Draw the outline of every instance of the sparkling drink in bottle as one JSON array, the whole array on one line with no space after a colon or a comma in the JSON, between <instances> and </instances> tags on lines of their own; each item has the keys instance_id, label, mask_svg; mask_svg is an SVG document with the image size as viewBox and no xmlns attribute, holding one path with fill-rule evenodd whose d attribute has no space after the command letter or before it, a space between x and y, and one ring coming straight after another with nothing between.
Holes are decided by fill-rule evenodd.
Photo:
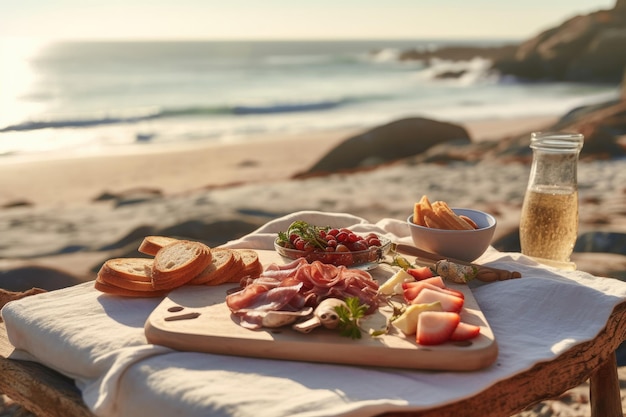
<instances>
[{"instance_id":1,"label":"sparkling drink in bottle","mask_svg":"<svg viewBox=\"0 0 626 417\"><path fill-rule=\"evenodd\" d=\"M536 132L531 135L530 147L533 151L533 158L530 175L522 209L520 224L520 240L522 253L541 262L564 268L576 268L569 260L577 238L578 228L578 201L577 170L578 158L584 142L583 135L576 133Z\"/></svg>"}]
</instances>

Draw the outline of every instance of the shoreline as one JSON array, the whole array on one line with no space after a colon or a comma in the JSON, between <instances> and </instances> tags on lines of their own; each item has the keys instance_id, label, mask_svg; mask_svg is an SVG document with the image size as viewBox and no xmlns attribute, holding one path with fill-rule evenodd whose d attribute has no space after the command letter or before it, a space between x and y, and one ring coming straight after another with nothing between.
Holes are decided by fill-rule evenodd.
<instances>
[{"instance_id":1,"label":"shoreline","mask_svg":"<svg viewBox=\"0 0 626 417\"><path fill-rule=\"evenodd\" d=\"M3 191L0 201L0 207L22 202L34 205L65 205L79 203L89 203L104 193L118 193L131 190L157 191L167 195L183 193L210 187L224 187L237 184L245 184L288 179L309 167L339 143L369 129L363 128L354 128L328 131L320 131L302 134L258 135L248 141L239 141L235 143L194 143L137 146L123 152L115 151L100 155L68 156L64 157L0 159L0 187ZM475 120L459 124L465 128L475 142L494 140L510 135L524 134L550 125L556 121L556 116Z\"/></svg>"}]
</instances>

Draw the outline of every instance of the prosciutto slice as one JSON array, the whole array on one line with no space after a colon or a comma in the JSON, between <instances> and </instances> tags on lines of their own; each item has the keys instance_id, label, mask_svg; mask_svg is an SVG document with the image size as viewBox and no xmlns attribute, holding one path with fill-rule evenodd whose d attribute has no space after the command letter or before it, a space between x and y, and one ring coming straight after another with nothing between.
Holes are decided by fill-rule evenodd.
<instances>
[{"instance_id":1,"label":"prosciutto slice","mask_svg":"<svg viewBox=\"0 0 626 417\"><path fill-rule=\"evenodd\" d=\"M266 311L297 311L306 307L315 307L323 300L331 297L343 299L350 297L359 297L360 303L368 306L368 313L375 311L378 307L379 302L378 291L378 284L367 271L349 269L344 266L335 266L316 261L309 264L302 258L285 265L270 264L258 278L241 283L242 287L239 291L227 295L226 304L233 313L240 318L242 325L248 328L260 328L259 320L255 318L255 312Z\"/></svg>"}]
</instances>

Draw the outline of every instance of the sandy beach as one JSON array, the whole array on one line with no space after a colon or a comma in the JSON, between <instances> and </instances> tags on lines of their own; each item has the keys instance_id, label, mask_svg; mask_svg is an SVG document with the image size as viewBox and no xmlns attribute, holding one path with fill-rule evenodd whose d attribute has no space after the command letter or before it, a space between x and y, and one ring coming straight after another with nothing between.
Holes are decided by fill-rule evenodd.
<instances>
[{"instance_id":1,"label":"sandy beach","mask_svg":"<svg viewBox=\"0 0 626 417\"><path fill-rule=\"evenodd\" d=\"M527 164L489 161L475 165L452 164L414 164L409 161L349 175L341 174L294 180L292 176L307 169L338 144L363 130L341 130L294 136L263 138L228 145L209 144L199 145L139 147L131 153L19 161L15 158L0 162L0 226L4 244L0 251L0 262L13 265L29 261L54 260L60 256L72 259L72 273L89 280L93 261L110 254L105 247L121 248L121 240L142 228L159 231L192 221L208 224L228 220L246 221L251 228L288 212L303 210L347 212L375 221L385 217L404 218L422 194L447 201L456 206L474 207L493 212L499 223L494 242L517 229L529 168ZM624 161L580 163L579 182L581 198L580 233L592 230L625 231L626 227L620 208L624 197ZM554 123L555 117L474 121L464 124L473 142L523 135ZM220 234L215 234L212 244L224 243ZM594 273L604 272L591 262Z\"/></svg>"},{"instance_id":2,"label":"sandy beach","mask_svg":"<svg viewBox=\"0 0 626 417\"><path fill-rule=\"evenodd\" d=\"M229 144L144 145L139 145L123 154L89 155L75 157L11 158L7 161L0 160L0 206L22 201L38 205L65 205L69 203L88 203L104 192L118 192L133 189L159 190L168 195L182 193L202 188L285 180L309 167L341 141L360 133L365 129L344 129L311 133L304 135L284 135L280 137L256 136L247 141ZM521 134L549 125L556 121L556 117L534 117L528 118L471 121L463 125L474 141L496 140L507 136Z\"/></svg>"},{"instance_id":3,"label":"sandy beach","mask_svg":"<svg viewBox=\"0 0 626 417\"><path fill-rule=\"evenodd\" d=\"M183 231L214 230L212 244L219 245L230 232L244 234L271 219L295 210L316 210L351 213L373 221L388 217L402 219L410 212L413 204L423 193L459 206L473 207L493 212L499 223L494 242L516 231L529 170L528 164L504 164L494 161L477 164L413 164L407 161L353 174L337 174L294 181L291 177L309 167L340 142L361 132L355 129L250 141L246 143L141 149L129 154L93 156L20 162L0 161L0 234L2 238L0 265L6 279L13 270L24 288L42 285L43 271L30 278L24 272L26 267L44 267L50 282L64 285L94 279L94 270L106 259L135 252L137 239L143 234L177 234ZM581 163L579 174L581 193L581 231L600 230L626 233L626 215L623 210L626 193L626 161L619 160ZM474 142L485 141L542 129L555 121L552 117L508 120L485 120L464 124ZM557 401L545 403L521 414L525 416L589 416L588 392L579 387ZM580 268L601 276L615 268L626 271L626 255L580 253L573 258ZM63 279L51 275L49 270L60 271ZM227 224L228 234L215 225Z\"/></svg>"}]
</instances>

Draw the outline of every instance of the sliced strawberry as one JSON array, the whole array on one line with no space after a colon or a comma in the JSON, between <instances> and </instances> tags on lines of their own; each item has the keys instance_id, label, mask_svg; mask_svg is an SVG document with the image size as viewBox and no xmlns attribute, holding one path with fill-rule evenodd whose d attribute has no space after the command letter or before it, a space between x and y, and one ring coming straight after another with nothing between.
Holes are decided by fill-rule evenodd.
<instances>
[{"instance_id":1,"label":"sliced strawberry","mask_svg":"<svg viewBox=\"0 0 626 417\"><path fill-rule=\"evenodd\" d=\"M445 282L441 276L434 276L432 277L426 278L420 281L422 282L430 284L436 286L440 288L446 288Z\"/></svg>"},{"instance_id":2,"label":"sliced strawberry","mask_svg":"<svg viewBox=\"0 0 626 417\"><path fill-rule=\"evenodd\" d=\"M478 336L480 332L480 327L478 326L462 322L460 322L450 337L450 340L455 341L463 341L468 340L474 338Z\"/></svg>"},{"instance_id":3,"label":"sliced strawberry","mask_svg":"<svg viewBox=\"0 0 626 417\"><path fill-rule=\"evenodd\" d=\"M438 301L441 302L444 311L453 312L460 312L464 304L464 299L452 294L441 291L434 290L430 288L422 288L416 297L412 299L411 304L419 304L426 303L426 304Z\"/></svg>"},{"instance_id":4,"label":"sliced strawberry","mask_svg":"<svg viewBox=\"0 0 626 417\"><path fill-rule=\"evenodd\" d=\"M446 293L464 299L464 294L460 291L445 287L446 288L442 288L424 281L418 281L408 282L402 283L403 295L406 301L410 303L420 292L423 288L428 288L432 290Z\"/></svg>"},{"instance_id":5,"label":"sliced strawberry","mask_svg":"<svg viewBox=\"0 0 626 417\"><path fill-rule=\"evenodd\" d=\"M420 280L428 278L435 276L434 275L433 271L428 267L414 267L416 268L411 268L407 269L407 272L411 275L417 280Z\"/></svg>"},{"instance_id":6,"label":"sliced strawberry","mask_svg":"<svg viewBox=\"0 0 626 417\"><path fill-rule=\"evenodd\" d=\"M449 340L451 336L460 322L460 318L459 314L451 312L424 311L419 316L416 337L416 342L423 345L436 345L441 344Z\"/></svg>"},{"instance_id":7,"label":"sliced strawberry","mask_svg":"<svg viewBox=\"0 0 626 417\"><path fill-rule=\"evenodd\" d=\"M435 284L428 282L428 280L423 280L421 281L417 281L403 282L402 285L403 290L406 290L410 288L428 288L444 292L463 298L465 297L463 292L445 286L441 287ZM419 290L415 294L419 293Z\"/></svg>"},{"instance_id":8,"label":"sliced strawberry","mask_svg":"<svg viewBox=\"0 0 626 417\"><path fill-rule=\"evenodd\" d=\"M411 283L412 284L419 284L417 285L405 285L409 283L402 283L402 292L403 296L407 303L411 303L413 299L415 299L419 293L425 286L418 281Z\"/></svg>"}]
</instances>

